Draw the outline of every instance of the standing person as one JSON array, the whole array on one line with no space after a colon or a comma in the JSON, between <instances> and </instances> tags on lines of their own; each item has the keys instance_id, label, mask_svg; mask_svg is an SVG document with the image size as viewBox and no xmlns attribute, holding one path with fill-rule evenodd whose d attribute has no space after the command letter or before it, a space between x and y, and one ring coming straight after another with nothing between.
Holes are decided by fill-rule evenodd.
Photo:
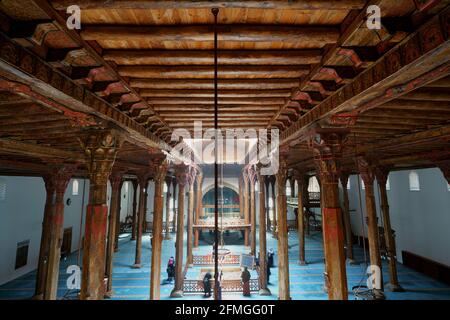
<instances>
[{"instance_id":1,"label":"standing person","mask_svg":"<svg viewBox=\"0 0 450 320\"><path fill-rule=\"evenodd\" d=\"M250 296L250 286L249 282L251 278L251 275L247 267L244 267L244 271L242 272L241 276L243 287L243 295L246 296Z\"/></svg>"},{"instance_id":2,"label":"standing person","mask_svg":"<svg viewBox=\"0 0 450 320\"><path fill-rule=\"evenodd\" d=\"M170 257L168 262L167 269L168 278L167 281L171 283L175 275L175 262L174 257Z\"/></svg>"},{"instance_id":3,"label":"standing person","mask_svg":"<svg viewBox=\"0 0 450 320\"><path fill-rule=\"evenodd\" d=\"M211 297L211 285L210 280L212 277L211 273L209 272L207 272L204 277L202 283L203 281L204 293L204 297Z\"/></svg>"},{"instance_id":4,"label":"standing person","mask_svg":"<svg viewBox=\"0 0 450 320\"><path fill-rule=\"evenodd\" d=\"M267 284L270 284L270 278L271 272L269 267L265 268L267 269Z\"/></svg>"},{"instance_id":5,"label":"standing person","mask_svg":"<svg viewBox=\"0 0 450 320\"><path fill-rule=\"evenodd\" d=\"M274 265L274 252L273 248L270 248L269 252L268 253L268 269L272 268Z\"/></svg>"}]
</instances>

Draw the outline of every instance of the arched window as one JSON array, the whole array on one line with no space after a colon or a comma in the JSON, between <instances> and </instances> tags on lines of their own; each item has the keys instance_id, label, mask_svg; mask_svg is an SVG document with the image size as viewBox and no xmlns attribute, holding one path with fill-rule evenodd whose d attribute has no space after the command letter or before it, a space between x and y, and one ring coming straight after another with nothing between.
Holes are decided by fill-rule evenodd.
<instances>
[{"instance_id":1,"label":"arched window","mask_svg":"<svg viewBox=\"0 0 450 320\"><path fill-rule=\"evenodd\" d=\"M164 183L163 190L164 193L167 193L168 191L168 187L167 183Z\"/></svg>"},{"instance_id":2,"label":"arched window","mask_svg":"<svg viewBox=\"0 0 450 320\"><path fill-rule=\"evenodd\" d=\"M419 177L417 173L418 172L412 171L409 174L409 187L410 191L420 191L420 184Z\"/></svg>"},{"instance_id":3,"label":"arched window","mask_svg":"<svg viewBox=\"0 0 450 320\"><path fill-rule=\"evenodd\" d=\"M294 185L294 196L298 196L298 184L297 180L295 180Z\"/></svg>"},{"instance_id":4,"label":"arched window","mask_svg":"<svg viewBox=\"0 0 450 320\"><path fill-rule=\"evenodd\" d=\"M363 179L359 180L361 181L361 189L364 190L365 190L365 184Z\"/></svg>"},{"instance_id":5,"label":"arched window","mask_svg":"<svg viewBox=\"0 0 450 320\"><path fill-rule=\"evenodd\" d=\"M286 194L289 198L291 195L291 187L289 181L288 181L286 185Z\"/></svg>"},{"instance_id":6,"label":"arched window","mask_svg":"<svg viewBox=\"0 0 450 320\"><path fill-rule=\"evenodd\" d=\"M314 176L309 179L308 190L308 192L320 192L320 187L316 177Z\"/></svg>"},{"instance_id":7,"label":"arched window","mask_svg":"<svg viewBox=\"0 0 450 320\"><path fill-rule=\"evenodd\" d=\"M388 190L389 192L390 188L390 181L388 176L386 183L386 190Z\"/></svg>"},{"instance_id":8,"label":"arched window","mask_svg":"<svg viewBox=\"0 0 450 320\"><path fill-rule=\"evenodd\" d=\"M75 196L79 195L79 184L78 180L74 180L72 184L72 195Z\"/></svg>"},{"instance_id":9,"label":"arched window","mask_svg":"<svg viewBox=\"0 0 450 320\"><path fill-rule=\"evenodd\" d=\"M125 182L124 183L124 190L126 194L128 194L129 186L128 181L127 181Z\"/></svg>"},{"instance_id":10,"label":"arched window","mask_svg":"<svg viewBox=\"0 0 450 320\"><path fill-rule=\"evenodd\" d=\"M1 178L0 179L0 202L6 200L7 189L7 185L5 180Z\"/></svg>"},{"instance_id":11,"label":"arched window","mask_svg":"<svg viewBox=\"0 0 450 320\"><path fill-rule=\"evenodd\" d=\"M447 188L449 192L450 190L450 185L447 181Z\"/></svg>"},{"instance_id":12,"label":"arched window","mask_svg":"<svg viewBox=\"0 0 450 320\"><path fill-rule=\"evenodd\" d=\"M347 184L347 190L351 190L351 180L349 177Z\"/></svg>"}]
</instances>

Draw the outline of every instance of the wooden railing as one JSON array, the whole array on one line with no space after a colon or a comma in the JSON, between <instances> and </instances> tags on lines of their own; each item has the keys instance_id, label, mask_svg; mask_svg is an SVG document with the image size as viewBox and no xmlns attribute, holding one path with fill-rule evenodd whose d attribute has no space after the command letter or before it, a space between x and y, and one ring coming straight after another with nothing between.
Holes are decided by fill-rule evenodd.
<instances>
[{"instance_id":1,"label":"wooden railing","mask_svg":"<svg viewBox=\"0 0 450 320\"><path fill-rule=\"evenodd\" d=\"M193 264L196 265L206 266L207 265L214 265L214 259L212 255L194 255L193 258ZM219 263L225 265L239 265L240 263L240 256L238 255L219 255Z\"/></svg>"},{"instance_id":2,"label":"wooden railing","mask_svg":"<svg viewBox=\"0 0 450 320\"><path fill-rule=\"evenodd\" d=\"M183 293L204 293L204 288L202 280L184 280L183 287ZM224 280L221 282L222 292L242 292L243 289L241 280ZM259 292L259 279L250 279L249 283L251 292ZM211 288L214 288L214 280L210 280Z\"/></svg>"}]
</instances>

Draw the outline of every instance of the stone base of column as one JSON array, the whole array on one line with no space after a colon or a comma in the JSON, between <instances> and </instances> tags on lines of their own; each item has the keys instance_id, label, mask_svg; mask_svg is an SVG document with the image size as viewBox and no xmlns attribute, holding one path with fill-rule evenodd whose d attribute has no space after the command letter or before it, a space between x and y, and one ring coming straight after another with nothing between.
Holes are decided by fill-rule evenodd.
<instances>
[{"instance_id":1,"label":"stone base of column","mask_svg":"<svg viewBox=\"0 0 450 320\"><path fill-rule=\"evenodd\" d=\"M134 264L130 267L132 268L135 269L139 269L143 266L140 264Z\"/></svg>"},{"instance_id":2,"label":"stone base of column","mask_svg":"<svg viewBox=\"0 0 450 320\"><path fill-rule=\"evenodd\" d=\"M176 289L172 290L171 294L170 295L171 298L179 298L183 297L183 291L181 290L174 290Z\"/></svg>"},{"instance_id":3,"label":"stone base of column","mask_svg":"<svg viewBox=\"0 0 450 320\"><path fill-rule=\"evenodd\" d=\"M115 248L114 251L115 253L119 252L119 248Z\"/></svg>"},{"instance_id":4,"label":"stone base of column","mask_svg":"<svg viewBox=\"0 0 450 320\"><path fill-rule=\"evenodd\" d=\"M109 299L113 297L114 293L114 291L112 290L108 291L107 291L104 296L106 299Z\"/></svg>"},{"instance_id":5,"label":"stone base of column","mask_svg":"<svg viewBox=\"0 0 450 320\"><path fill-rule=\"evenodd\" d=\"M43 293L41 293L39 294L35 295L30 299L35 300L43 300Z\"/></svg>"},{"instance_id":6,"label":"stone base of column","mask_svg":"<svg viewBox=\"0 0 450 320\"><path fill-rule=\"evenodd\" d=\"M301 266L306 266L307 264L307 262L306 261L302 261L300 260L296 263Z\"/></svg>"},{"instance_id":7,"label":"stone base of column","mask_svg":"<svg viewBox=\"0 0 450 320\"><path fill-rule=\"evenodd\" d=\"M278 239L278 233L276 232L275 231L272 235L272 236L274 239Z\"/></svg>"},{"instance_id":8,"label":"stone base of column","mask_svg":"<svg viewBox=\"0 0 450 320\"><path fill-rule=\"evenodd\" d=\"M164 240L170 240L173 238L168 234L167 233L164 237Z\"/></svg>"},{"instance_id":9,"label":"stone base of column","mask_svg":"<svg viewBox=\"0 0 450 320\"><path fill-rule=\"evenodd\" d=\"M383 291L379 289L373 289L374 299L377 300L385 300L386 298Z\"/></svg>"},{"instance_id":10,"label":"stone base of column","mask_svg":"<svg viewBox=\"0 0 450 320\"><path fill-rule=\"evenodd\" d=\"M267 288L263 288L265 289L260 289L259 291L259 295L264 296L269 296L271 295L271 291Z\"/></svg>"},{"instance_id":11,"label":"stone base of column","mask_svg":"<svg viewBox=\"0 0 450 320\"><path fill-rule=\"evenodd\" d=\"M353 259L349 259L348 261L350 265L358 265L361 264L357 261Z\"/></svg>"},{"instance_id":12,"label":"stone base of column","mask_svg":"<svg viewBox=\"0 0 450 320\"><path fill-rule=\"evenodd\" d=\"M389 290L391 292L405 292L405 289L403 288L398 284L390 284L390 283L385 286L387 290Z\"/></svg>"},{"instance_id":13,"label":"stone base of column","mask_svg":"<svg viewBox=\"0 0 450 320\"><path fill-rule=\"evenodd\" d=\"M131 241L135 241L137 239L135 237L131 237L130 239Z\"/></svg>"}]
</instances>

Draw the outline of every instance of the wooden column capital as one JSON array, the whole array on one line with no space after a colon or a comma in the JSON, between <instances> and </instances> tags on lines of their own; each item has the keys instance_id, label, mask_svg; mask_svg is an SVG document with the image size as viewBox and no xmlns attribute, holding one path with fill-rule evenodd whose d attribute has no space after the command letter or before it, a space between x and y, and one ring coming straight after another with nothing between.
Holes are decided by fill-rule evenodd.
<instances>
[{"instance_id":1,"label":"wooden column capital","mask_svg":"<svg viewBox=\"0 0 450 320\"><path fill-rule=\"evenodd\" d=\"M160 185L163 183L168 170L169 166L168 162L163 159L159 159L152 162L152 168L154 173L153 177L155 182L155 184Z\"/></svg>"},{"instance_id":2,"label":"wooden column capital","mask_svg":"<svg viewBox=\"0 0 450 320\"><path fill-rule=\"evenodd\" d=\"M379 185L386 186L389 174L391 170L390 168L382 166L376 166L374 169L375 176L377 181Z\"/></svg>"},{"instance_id":3,"label":"wooden column capital","mask_svg":"<svg viewBox=\"0 0 450 320\"><path fill-rule=\"evenodd\" d=\"M113 171L110 176L109 178L111 183L111 186L112 190L119 190L122 184L123 180L123 176L124 172L120 171Z\"/></svg>"},{"instance_id":4,"label":"wooden column capital","mask_svg":"<svg viewBox=\"0 0 450 320\"><path fill-rule=\"evenodd\" d=\"M137 183L141 188L145 188L147 186L148 182L151 177L153 173L153 172L145 170L146 171L140 171L137 175Z\"/></svg>"},{"instance_id":5,"label":"wooden column capital","mask_svg":"<svg viewBox=\"0 0 450 320\"><path fill-rule=\"evenodd\" d=\"M176 180L179 186L181 187L185 187L190 181L190 171L188 166L184 165L177 165L175 169L175 174Z\"/></svg>"},{"instance_id":6,"label":"wooden column capital","mask_svg":"<svg viewBox=\"0 0 450 320\"><path fill-rule=\"evenodd\" d=\"M349 132L348 129L341 129L335 128L331 129L325 128L319 128L314 131L309 142L310 148L312 148L316 155L315 164L322 183L337 183L340 175L340 161L342 157L343 147L346 142L346 138Z\"/></svg>"},{"instance_id":7,"label":"wooden column capital","mask_svg":"<svg viewBox=\"0 0 450 320\"><path fill-rule=\"evenodd\" d=\"M348 184L350 173L351 172L345 171L340 171L340 173L339 178L344 189L346 189Z\"/></svg>"},{"instance_id":8,"label":"wooden column capital","mask_svg":"<svg viewBox=\"0 0 450 320\"><path fill-rule=\"evenodd\" d=\"M278 189L278 191L277 189L278 195L285 196L286 190L285 192L285 187L287 180L287 163L285 159L280 159L280 161L278 171L276 175L276 181Z\"/></svg>"},{"instance_id":9,"label":"wooden column capital","mask_svg":"<svg viewBox=\"0 0 450 320\"><path fill-rule=\"evenodd\" d=\"M372 187L375 179L375 166L373 166L371 162L366 158L361 156L356 159L358 169L359 169L361 177L364 182L365 186L370 188L371 185Z\"/></svg>"},{"instance_id":10,"label":"wooden column capital","mask_svg":"<svg viewBox=\"0 0 450 320\"><path fill-rule=\"evenodd\" d=\"M438 167L439 167L448 183L450 184L450 160L445 160L447 161L443 161L439 163L438 162Z\"/></svg>"}]
</instances>

